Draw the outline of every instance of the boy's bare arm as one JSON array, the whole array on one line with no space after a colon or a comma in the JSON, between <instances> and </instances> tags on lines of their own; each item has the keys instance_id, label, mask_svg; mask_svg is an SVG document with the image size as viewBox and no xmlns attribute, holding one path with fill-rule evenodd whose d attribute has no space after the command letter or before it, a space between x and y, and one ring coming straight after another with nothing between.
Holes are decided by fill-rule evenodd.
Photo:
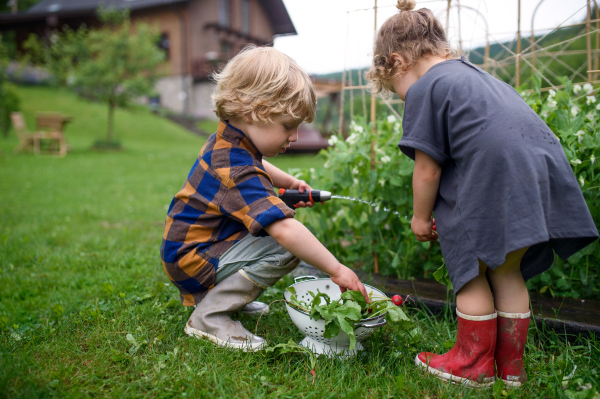
<instances>
[{"instance_id":1,"label":"boy's bare arm","mask_svg":"<svg viewBox=\"0 0 600 399\"><path fill-rule=\"evenodd\" d=\"M343 292L347 289L361 291L369 302L365 288L354 272L339 262L321 243L303 224L292 218L285 218L277 221L266 227L266 231L282 246L295 256L322 271L330 275L333 282L339 285Z\"/></svg>"},{"instance_id":2,"label":"boy's bare arm","mask_svg":"<svg viewBox=\"0 0 600 399\"><path fill-rule=\"evenodd\" d=\"M263 165L265 168L266 172L270 175L272 180L275 187L289 189L298 189L298 185L301 181L278 168L272 164L267 161L263 159Z\"/></svg>"},{"instance_id":3,"label":"boy's bare arm","mask_svg":"<svg viewBox=\"0 0 600 399\"><path fill-rule=\"evenodd\" d=\"M441 172L441 167L433 158L421 151L415 149L415 164L413 178L414 212L411 224L411 227L417 239L422 242L436 240L438 235L432 232L433 223L432 214L439 187Z\"/></svg>"},{"instance_id":4,"label":"boy's bare arm","mask_svg":"<svg viewBox=\"0 0 600 399\"><path fill-rule=\"evenodd\" d=\"M266 171L270 176L273 181L274 186L279 188L290 189L297 189L302 193L306 190L311 190L312 188L304 181L296 178L292 176L273 165L267 161L263 159L263 165ZM310 201L306 203L300 202L296 205L300 207L306 207L304 206L312 207L315 203Z\"/></svg>"}]
</instances>

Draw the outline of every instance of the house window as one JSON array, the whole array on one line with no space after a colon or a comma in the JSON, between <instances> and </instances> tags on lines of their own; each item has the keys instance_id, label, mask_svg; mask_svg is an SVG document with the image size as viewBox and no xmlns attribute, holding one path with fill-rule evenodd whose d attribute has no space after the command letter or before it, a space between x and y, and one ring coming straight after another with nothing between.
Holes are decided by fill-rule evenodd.
<instances>
[{"instance_id":1,"label":"house window","mask_svg":"<svg viewBox=\"0 0 600 399\"><path fill-rule=\"evenodd\" d=\"M226 41L222 41L220 46L221 48L221 54L228 58L233 49L233 46L231 42Z\"/></svg>"},{"instance_id":2,"label":"house window","mask_svg":"<svg viewBox=\"0 0 600 399\"><path fill-rule=\"evenodd\" d=\"M219 0L219 25L227 27L230 27L231 23L231 0Z\"/></svg>"},{"instance_id":3,"label":"house window","mask_svg":"<svg viewBox=\"0 0 600 399\"><path fill-rule=\"evenodd\" d=\"M250 34L250 0L242 0L241 5L241 32L247 35Z\"/></svg>"},{"instance_id":4,"label":"house window","mask_svg":"<svg viewBox=\"0 0 600 399\"><path fill-rule=\"evenodd\" d=\"M158 48L164 51L165 55L165 59L169 60L170 56L170 42L169 38L168 33L163 32L160 36L157 44Z\"/></svg>"}]
</instances>

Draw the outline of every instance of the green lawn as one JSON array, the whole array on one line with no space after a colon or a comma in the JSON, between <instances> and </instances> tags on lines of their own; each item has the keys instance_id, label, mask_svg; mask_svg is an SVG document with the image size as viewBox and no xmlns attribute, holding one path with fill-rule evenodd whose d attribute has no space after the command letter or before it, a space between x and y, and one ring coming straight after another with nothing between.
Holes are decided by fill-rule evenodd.
<instances>
[{"instance_id":1,"label":"green lawn","mask_svg":"<svg viewBox=\"0 0 600 399\"><path fill-rule=\"evenodd\" d=\"M309 372L309 359L299 354L274 358L262 353L242 353L216 348L209 343L187 337L182 330L191 311L178 303L176 289L167 282L160 263L159 250L166 208L193 163L204 140L142 109L116 112L116 128L125 150L106 153L90 151L91 144L105 133L106 107L82 100L63 90L27 87L19 90L28 124L32 129L35 111L59 111L75 117L66 134L73 149L65 159L11 152L18 141L12 132L10 138L0 140L0 398L63 397L212 397L355 398L374 397L438 398L521 397L573 397L590 394L592 390L561 389L562 378L578 366L571 386L588 383L598 388L600 364L600 344L592 337L567 343L564 337L530 328L527 364L530 381L522 390L503 390L501 385L485 391L473 391L460 386L447 385L414 369L414 355L423 350L445 351L452 345L456 326L450 317L434 317L416 309L406 310L422 331L416 341L393 325L379 330L366 342L367 352L353 360L318 359L315 381ZM273 345L302 338L281 303L275 303L271 314L260 321L257 331ZM282 167L311 167L316 162L313 156L291 157L276 157L273 162ZM281 299L282 289L292 281L286 278L263 294L262 301ZM244 325L254 331L256 320L242 317Z\"/></svg>"}]
</instances>

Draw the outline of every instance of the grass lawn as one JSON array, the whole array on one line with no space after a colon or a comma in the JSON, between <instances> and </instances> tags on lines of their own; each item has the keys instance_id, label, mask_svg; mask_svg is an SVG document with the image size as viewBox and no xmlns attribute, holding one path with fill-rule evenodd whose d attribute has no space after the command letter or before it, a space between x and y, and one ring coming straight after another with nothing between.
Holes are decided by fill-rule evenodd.
<instances>
[{"instance_id":1,"label":"grass lawn","mask_svg":"<svg viewBox=\"0 0 600 399\"><path fill-rule=\"evenodd\" d=\"M576 391L577 384L599 387L600 345L594 338L579 338L568 343L565 337L532 326L528 339L526 367L531 380L520 390L506 390L499 384L492 389L478 391L446 384L418 371L413 364L416 353L425 350L445 351L452 346L457 325L449 315L435 317L417 309L406 309L421 331L415 341L393 324L379 330L364 343L368 351L353 360L318 359L314 382L308 357L290 354L275 358L264 353L244 353L216 348L208 342L187 337L182 330L191 310L180 305L176 289L166 281L160 262L159 249L167 206L191 167L204 140L143 109L117 112L115 124L124 151L104 153L89 150L92 143L105 134L107 107L88 102L62 90L28 87L19 89L28 126L33 129L35 111L59 111L75 117L66 132L72 150L65 159L11 152L18 142L14 134L0 142L0 398L65 397L203 397L362 398L366 397L441 398L517 397L521 398L594 397L592 390ZM259 322L257 331L273 345L302 339L281 302L272 305L272 313ZM273 162L282 168L315 166L313 156L293 157L276 157ZM278 300L291 279L287 278L263 293L262 301ZM562 379L578 366L567 390L562 388ZM241 317L242 322L252 331L257 327L255 318Z\"/></svg>"}]
</instances>

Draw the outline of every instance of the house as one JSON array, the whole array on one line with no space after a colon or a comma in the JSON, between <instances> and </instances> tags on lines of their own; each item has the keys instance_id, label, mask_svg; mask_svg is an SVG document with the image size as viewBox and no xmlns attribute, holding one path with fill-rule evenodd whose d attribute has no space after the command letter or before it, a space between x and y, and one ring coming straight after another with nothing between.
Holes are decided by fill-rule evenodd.
<instances>
[{"instance_id":1,"label":"house","mask_svg":"<svg viewBox=\"0 0 600 399\"><path fill-rule=\"evenodd\" d=\"M130 9L132 24L143 21L157 26L160 31L159 45L166 53L165 77L159 81L156 88L160 96L161 105L177 113L189 114L199 117L214 115L210 95L214 88L209 79L210 74L248 44L271 45L276 35L293 35L297 33L282 0L43 0L27 10L14 14L0 14L0 32L15 31L18 48L32 32L44 36L66 25L76 29L83 24L96 27L98 23L95 11L99 6L109 6Z\"/></svg>"}]
</instances>

